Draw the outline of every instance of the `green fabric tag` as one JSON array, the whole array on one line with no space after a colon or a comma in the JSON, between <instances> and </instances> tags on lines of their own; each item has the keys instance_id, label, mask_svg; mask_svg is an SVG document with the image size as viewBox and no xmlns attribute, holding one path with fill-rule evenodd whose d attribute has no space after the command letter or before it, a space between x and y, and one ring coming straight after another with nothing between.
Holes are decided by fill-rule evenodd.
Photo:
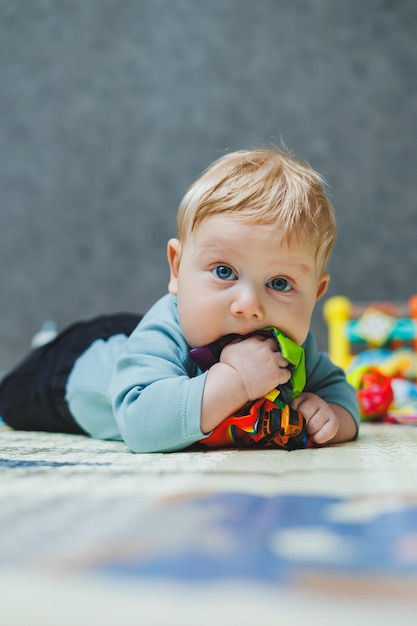
<instances>
[{"instance_id":1,"label":"green fabric tag","mask_svg":"<svg viewBox=\"0 0 417 626\"><path fill-rule=\"evenodd\" d=\"M264 330L272 331L280 346L283 357L289 362L291 371L291 377L290 381L291 385L288 384L284 386L291 398L297 397L304 389L306 382L305 359L304 349L293 341L281 331L274 327L269 327Z\"/></svg>"}]
</instances>

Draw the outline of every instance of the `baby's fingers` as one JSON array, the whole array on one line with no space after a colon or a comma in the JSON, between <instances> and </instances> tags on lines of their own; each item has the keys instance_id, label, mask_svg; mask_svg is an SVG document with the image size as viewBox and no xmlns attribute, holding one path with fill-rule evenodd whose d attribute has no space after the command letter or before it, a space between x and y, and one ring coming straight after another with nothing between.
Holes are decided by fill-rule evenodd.
<instances>
[{"instance_id":1,"label":"baby's fingers","mask_svg":"<svg viewBox=\"0 0 417 626\"><path fill-rule=\"evenodd\" d=\"M337 418L330 406L319 397L314 394L304 393L297 398L292 403L293 408L301 413L306 421L308 435L317 445L322 445L328 442L337 434L338 426Z\"/></svg>"},{"instance_id":2,"label":"baby's fingers","mask_svg":"<svg viewBox=\"0 0 417 626\"><path fill-rule=\"evenodd\" d=\"M307 434L316 444L323 445L332 439L337 433L337 424L335 420L330 419L326 419L326 416L318 414L310 419L307 423Z\"/></svg>"}]
</instances>

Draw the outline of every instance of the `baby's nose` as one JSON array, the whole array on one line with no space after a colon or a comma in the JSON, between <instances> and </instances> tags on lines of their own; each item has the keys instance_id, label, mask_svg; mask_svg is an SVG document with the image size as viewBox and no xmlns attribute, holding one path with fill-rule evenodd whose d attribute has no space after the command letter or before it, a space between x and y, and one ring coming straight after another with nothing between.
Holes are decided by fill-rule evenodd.
<instances>
[{"instance_id":1,"label":"baby's nose","mask_svg":"<svg viewBox=\"0 0 417 626\"><path fill-rule=\"evenodd\" d=\"M235 316L253 320L262 321L265 315L263 306L259 295L255 289L246 287L247 288L241 289L233 301L231 307L231 313Z\"/></svg>"}]
</instances>

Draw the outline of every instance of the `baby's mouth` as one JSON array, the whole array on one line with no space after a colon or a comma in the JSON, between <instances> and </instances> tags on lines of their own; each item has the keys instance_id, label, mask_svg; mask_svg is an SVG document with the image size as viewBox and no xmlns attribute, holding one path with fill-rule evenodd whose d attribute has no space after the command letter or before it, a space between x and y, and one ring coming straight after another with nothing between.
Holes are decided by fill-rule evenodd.
<instances>
[{"instance_id":1,"label":"baby's mouth","mask_svg":"<svg viewBox=\"0 0 417 626\"><path fill-rule=\"evenodd\" d=\"M263 329L243 335L234 333L220 338L220 339L206 346L195 348L190 351L190 356L202 371L206 371L213 365L219 361L221 352L224 347L230 343L237 340L243 340L254 335L258 335L267 338L275 336L271 329Z\"/></svg>"}]
</instances>

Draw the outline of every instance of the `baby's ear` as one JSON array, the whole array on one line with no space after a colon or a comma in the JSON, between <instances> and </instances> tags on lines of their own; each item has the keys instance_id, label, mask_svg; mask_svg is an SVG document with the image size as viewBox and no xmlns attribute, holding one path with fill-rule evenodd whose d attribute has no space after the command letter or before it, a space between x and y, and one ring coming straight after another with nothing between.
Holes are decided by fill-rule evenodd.
<instances>
[{"instance_id":1,"label":"baby's ear","mask_svg":"<svg viewBox=\"0 0 417 626\"><path fill-rule=\"evenodd\" d=\"M330 274L323 272L319 280L317 291L316 300L319 300L327 291L330 279Z\"/></svg>"},{"instance_id":2,"label":"baby's ear","mask_svg":"<svg viewBox=\"0 0 417 626\"><path fill-rule=\"evenodd\" d=\"M175 238L173 238L168 241L167 248L167 254L170 271L170 279L168 285L168 290L171 295L177 295L178 285L178 274L180 262L181 252L181 244L179 240Z\"/></svg>"}]
</instances>

